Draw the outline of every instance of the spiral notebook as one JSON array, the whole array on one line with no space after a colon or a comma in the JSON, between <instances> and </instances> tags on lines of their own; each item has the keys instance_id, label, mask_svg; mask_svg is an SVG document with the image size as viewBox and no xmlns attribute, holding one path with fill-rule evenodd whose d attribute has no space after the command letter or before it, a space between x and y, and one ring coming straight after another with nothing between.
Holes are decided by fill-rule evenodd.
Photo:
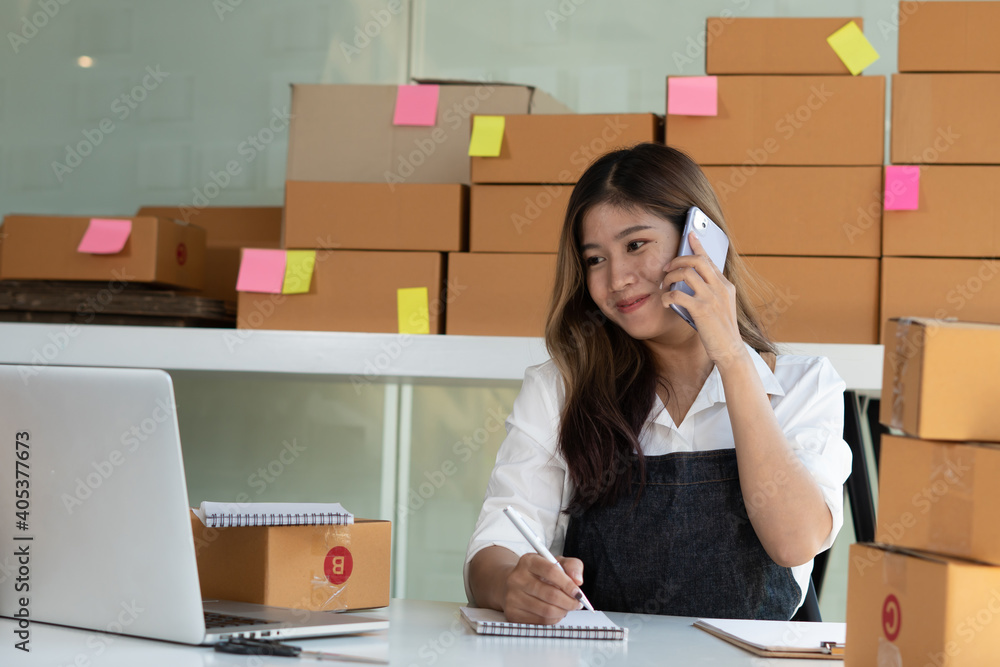
<instances>
[{"instance_id":1,"label":"spiral notebook","mask_svg":"<svg viewBox=\"0 0 1000 667\"><path fill-rule=\"evenodd\" d=\"M551 625L540 625L508 622L501 611L489 609L461 607L462 618L479 634L519 637L533 637L579 639L624 640L628 638L628 629L616 625L602 611L592 612L587 610L571 611L558 623Z\"/></svg>"},{"instance_id":2,"label":"spiral notebook","mask_svg":"<svg viewBox=\"0 0 1000 667\"><path fill-rule=\"evenodd\" d=\"M216 528L254 526L325 525L347 525L355 523L353 514L344 509L340 503L223 503L203 501L199 509L192 510L206 527Z\"/></svg>"}]
</instances>

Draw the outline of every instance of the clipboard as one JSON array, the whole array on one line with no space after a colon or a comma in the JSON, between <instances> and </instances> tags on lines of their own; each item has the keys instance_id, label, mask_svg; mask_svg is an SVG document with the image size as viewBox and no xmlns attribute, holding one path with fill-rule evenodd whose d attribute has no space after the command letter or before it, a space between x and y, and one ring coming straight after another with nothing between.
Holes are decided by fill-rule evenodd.
<instances>
[{"instance_id":1,"label":"clipboard","mask_svg":"<svg viewBox=\"0 0 1000 667\"><path fill-rule=\"evenodd\" d=\"M845 643L846 623L825 623L731 619L697 619L694 626L760 657L843 660Z\"/></svg>"}]
</instances>

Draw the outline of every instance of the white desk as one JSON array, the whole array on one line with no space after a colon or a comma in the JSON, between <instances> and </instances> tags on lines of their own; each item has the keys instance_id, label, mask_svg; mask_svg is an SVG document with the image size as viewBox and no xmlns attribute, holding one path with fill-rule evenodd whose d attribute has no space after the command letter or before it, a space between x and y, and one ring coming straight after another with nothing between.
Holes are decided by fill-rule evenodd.
<instances>
[{"instance_id":1,"label":"white desk","mask_svg":"<svg viewBox=\"0 0 1000 667\"><path fill-rule=\"evenodd\" d=\"M387 659L393 667L483 667L493 665L524 667L630 665L688 666L699 665L761 667L767 665L798 667L832 664L808 660L774 660L758 658L691 626L691 618L629 614L608 614L617 623L630 629L628 641L562 640L478 636L459 619L458 604L395 599L387 610L374 613L390 618L390 630L366 635L288 642L312 649ZM254 667L319 663L297 663L288 658L253 657L218 653L210 648L185 646L38 624L31 625L31 654L13 649L13 621L0 618L0 664L9 667L161 667L229 666Z\"/></svg>"}]
</instances>

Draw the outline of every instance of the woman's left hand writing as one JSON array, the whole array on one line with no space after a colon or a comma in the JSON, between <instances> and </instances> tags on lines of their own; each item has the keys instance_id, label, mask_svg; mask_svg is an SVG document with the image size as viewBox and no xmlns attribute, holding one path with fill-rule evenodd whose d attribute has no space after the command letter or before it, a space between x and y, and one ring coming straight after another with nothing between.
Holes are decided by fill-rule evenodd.
<instances>
[{"instance_id":1,"label":"woman's left hand writing","mask_svg":"<svg viewBox=\"0 0 1000 667\"><path fill-rule=\"evenodd\" d=\"M745 348L739 331L736 304L736 289L710 259L697 235L692 232L689 238L694 255L673 258L665 267L666 275L663 281L664 286L683 281L693 290L693 296L679 290L663 292L661 299L664 307L675 304L686 309L696 324L698 333L709 357L717 365L722 365L744 352Z\"/></svg>"}]
</instances>

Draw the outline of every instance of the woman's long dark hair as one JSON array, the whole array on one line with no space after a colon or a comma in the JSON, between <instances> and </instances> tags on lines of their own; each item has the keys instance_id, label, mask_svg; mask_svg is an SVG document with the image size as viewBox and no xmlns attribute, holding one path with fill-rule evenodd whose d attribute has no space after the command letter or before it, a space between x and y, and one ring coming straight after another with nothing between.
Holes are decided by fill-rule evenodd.
<instances>
[{"instance_id":1,"label":"woman's long dark hair","mask_svg":"<svg viewBox=\"0 0 1000 667\"><path fill-rule=\"evenodd\" d=\"M680 234L689 208L696 205L729 235L717 197L699 166L684 153L664 145L647 143L600 156L582 175L570 196L557 257L557 273L545 331L547 349L563 376L566 393L559 433L559 447L566 461L575 492L566 510L573 515L591 507L611 504L629 493L633 467L644 473L644 461L638 440L654 403L656 388L664 385L650 351L642 341L636 340L604 316L589 294L581 249L582 219L595 205L606 204L626 210L644 210L675 225ZM774 353L774 348L763 329L747 290L752 277L731 244L723 273L735 287L739 330L744 341L760 353Z\"/></svg>"}]
</instances>

